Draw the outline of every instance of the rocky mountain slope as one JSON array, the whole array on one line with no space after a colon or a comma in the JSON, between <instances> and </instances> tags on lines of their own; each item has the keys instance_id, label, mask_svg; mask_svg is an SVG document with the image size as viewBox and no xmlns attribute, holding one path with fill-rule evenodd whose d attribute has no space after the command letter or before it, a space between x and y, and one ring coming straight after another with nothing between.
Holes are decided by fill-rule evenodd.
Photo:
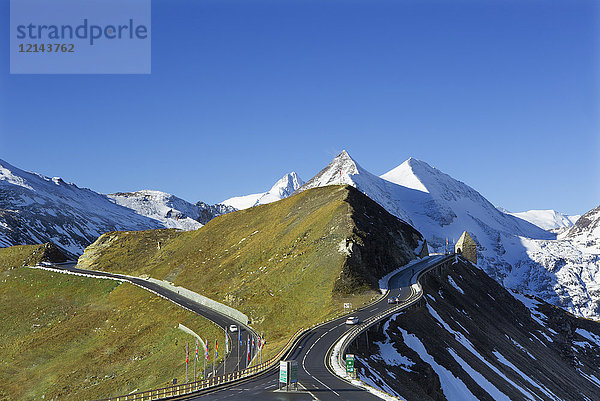
<instances>
[{"instance_id":1,"label":"rocky mountain slope","mask_svg":"<svg viewBox=\"0 0 600 401\"><path fill-rule=\"evenodd\" d=\"M597 400L600 392L600 323L576 317L544 302L507 290L491 279L482 270L460 261L439 276L427 275L424 281L424 298L421 304L393 317L384 323L368 332L368 343L363 335L348 352L357 355L357 369L361 379L374 386L407 400Z\"/></svg>"},{"instance_id":2,"label":"rocky mountain slope","mask_svg":"<svg viewBox=\"0 0 600 401\"><path fill-rule=\"evenodd\" d=\"M108 197L63 181L59 177L50 178L34 173L27 172L17 168L0 159L0 246L4 247L14 245L52 242L72 257L83 252L84 248L103 233L116 230L137 230L162 227L160 223L114 203Z\"/></svg>"},{"instance_id":3,"label":"rocky mountain slope","mask_svg":"<svg viewBox=\"0 0 600 401\"><path fill-rule=\"evenodd\" d=\"M554 289L554 293L549 291L544 298L554 300L555 304L561 305L566 303L571 311L579 315L596 319L600 318L600 206L580 217L572 227L559 235L557 240L548 241L522 238L521 242L524 247L514 254L512 264L515 272L523 272L515 274L515 278L521 276L527 278L538 266L542 266L553 280L547 283ZM527 283L509 282L507 285L517 287Z\"/></svg>"},{"instance_id":4,"label":"rocky mountain slope","mask_svg":"<svg viewBox=\"0 0 600 401\"><path fill-rule=\"evenodd\" d=\"M274 184L270 190L266 192L230 198L220 203L222 204L240 210L277 201L289 196L301 186L305 183L302 180L294 171L284 176Z\"/></svg>"},{"instance_id":5,"label":"rocky mountain slope","mask_svg":"<svg viewBox=\"0 0 600 401\"><path fill-rule=\"evenodd\" d=\"M214 217L237 210L224 204L210 205L203 202L193 204L168 193L148 190L133 192L122 192L109 195L102 195L88 189L82 189L57 177L49 178L39 174L23 171L0 159L0 247L16 245L52 242L62 249L71 259L82 253L85 247L97 239L102 233L118 230L139 230L157 228L175 228L183 230L193 230L201 227Z\"/></svg>"},{"instance_id":6,"label":"rocky mountain slope","mask_svg":"<svg viewBox=\"0 0 600 401\"><path fill-rule=\"evenodd\" d=\"M117 204L133 210L140 215L148 217L158 221L165 228L175 228L185 230L193 230L201 227L213 218L219 215L237 210L230 206L220 204L214 205L210 205L203 202L199 202L193 204L171 194L159 191L147 190L141 190L141 191L111 194L106 195Z\"/></svg>"}]
</instances>

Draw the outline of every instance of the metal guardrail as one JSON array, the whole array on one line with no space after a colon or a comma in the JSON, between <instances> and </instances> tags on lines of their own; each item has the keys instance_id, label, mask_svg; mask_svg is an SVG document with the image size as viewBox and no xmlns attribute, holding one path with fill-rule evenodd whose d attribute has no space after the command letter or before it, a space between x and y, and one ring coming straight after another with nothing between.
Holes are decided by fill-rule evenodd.
<instances>
[{"instance_id":1,"label":"metal guardrail","mask_svg":"<svg viewBox=\"0 0 600 401\"><path fill-rule=\"evenodd\" d=\"M422 298L423 292L422 288L419 282L421 276L441 265L450 261L449 256L438 263L418 273L416 278L416 282L410 285L411 293L407 300L391 308L385 310L367 319L361 324L345 333L345 337L342 342L338 356L338 363L341 367L345 365L345 357L346 351L350 344L361 334L367 330L373 325L379 321L393 314L412 306ZM332 345L326 357L327 364L329 368L330 354L334 348Z\"/></svg>"},{"instance_id":2,"label":"metal guardrail","mask_svg":"<svg viewBox=\"0 0 600 401\"><path fill-rule=\"evenodd\" d=\"M145 401L156 400L190 394L195 392L212 388L230 383L262 373L278 365L279 361L289 350L295 342L307 329L299 329L276 355L267 361L247 368L242 370L193 382L186 383L155 389L102 399L96 401Z\"/></svg>"},{"instance_id":3,"label":"metal guardrail","mask_svg":"<svg viewBox=\"0 0 600 401\"><path fill-rule=\"evenodd\" d=\"M163 399L186 395L228 384L263 373L275 367L284 355L288 353L296 341L308 331L328 322L340 318L340 315L314 325L308 328L299 329L276 355L267 361L247 368L243 370L188 383L184 383L172 386L138 392L124 395L101 399L95 401L147 401ZM422 295L422 290L418 281L423 274L439 265L438 263L430 268L421 272L417 276L417 283L411 285L411 294L408 300L382 312L368 319L361 325L352 329L347 333L353 333L346 337L342 346L339 358L343 357L348 346L353 341L362 333L378 321L411 305L419 300ZM416 292L412 285L419 285L419 295L414 299L410 299ZM368 305L362 307L357 310L365 308L374 303L378 302L385 297L388 292L376 300Z\"/></svg>"}]
</instances>

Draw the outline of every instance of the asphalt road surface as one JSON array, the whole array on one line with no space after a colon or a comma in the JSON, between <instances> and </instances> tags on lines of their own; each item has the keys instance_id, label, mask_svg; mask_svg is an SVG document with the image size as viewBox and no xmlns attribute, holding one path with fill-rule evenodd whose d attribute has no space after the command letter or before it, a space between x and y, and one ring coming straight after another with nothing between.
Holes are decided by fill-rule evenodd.
<instances>
[{"instance_id":1,"label":"asphalt road surface","mask_svg":"<svg viewBox=\"0 0 600 401\"><path fill-rule=\"evenodd\" d=\"M188 299L172 291L151 282L144 280L106 272L92 271L75 268L75 264L63 264L50 266L54 269L89 275L97 277L114 278L127 281L158 294L181 306L190 310L212 321L224 329L229 334L229 342L231 351L224 364L215 367L216 374L223 374L224 366L227 373L246 368L247 356L246 349L249 336L255 335L249 329L231 318L205 306ZM240 347L238 339L238 333L230 333L228 329L230 325L237 325L241 333L243 345ZM209 338L210 361L213 362L214 352L214 338ZM219 352L224 352L225 346L225 337L218 338ZM190 360L193 360L193 347L190 345ZM203 367L203 358L204 352L200 352L201 357L200 364ZM182 383L185 378L179 377L177 382ZM209 368L207 373L212 374L212 368ZM257 345L256 337L255 341Z\"/></svg>"},{"instance_id":2,"label":"asphalt road surface","mask_svg":"<svg viewBox=\"0 0 600 401\"><path fill-rule=\"evenodd\" d=\"M278 368L230 386L203 394L192 395L176 398L188 400L306 400L334 401L345 400L356 401L381 399L367 391L356 387L332 373L327 366L326 358L330 348L342 336L353 327L345 324L346 317L341 317L318 327L306 333L296 345L287 359L298 361L298 391L285 392L278 389ZM52 268L99 277L115 278L127 281L161 295L175 303L209 319L224 328L239 323L228 317L186 298L174 292L142 279L133 278L111 273L84 270L75 268L73 264L64 264ZM378 302L353 313L361 322L391 307L387 302L387 298L399 297L401 303L409 299L411 295L410 285L414 277L446 260L449 256L433 255L401 271L391 278L388 283L389 295ZM246 359L246 340L251 332L248 327L241 326L244 343L240 350L240 359L237 358L239 345L237 333L229 333L232 350L225 364L228 373L245 367ZM217 367L217 374L223 373L223 365Z\"/></svg>"},{"instance_id":3,"label":"asphalt road surface","mask_svg":"<svg viewBox=\"0 0 600 401\"><path fill-rule=\"evenodd\" d=\"M331 346L352 327L345 324L346 317L342 317L316 328L306 333L287 359L298 361L298 378L300 385L298 392L284 392L278 390L278 370L276 369L238 384L205 394L185 397L180 399L193 400L317 400L323 401L336 400L379 400L381 399L363 389L355 387L346 381L333 374L326 365L325 359ZM435 255L427 258L400 272L391 278L388 286L390 290L389 297L399 297L401 303L411 296L410 286L412 277L437 265L449 257L442 255ZM361 322L372 316L389 308L387 297L378 302L352 314L358 317Z\"/></svg>"}]
</instances>

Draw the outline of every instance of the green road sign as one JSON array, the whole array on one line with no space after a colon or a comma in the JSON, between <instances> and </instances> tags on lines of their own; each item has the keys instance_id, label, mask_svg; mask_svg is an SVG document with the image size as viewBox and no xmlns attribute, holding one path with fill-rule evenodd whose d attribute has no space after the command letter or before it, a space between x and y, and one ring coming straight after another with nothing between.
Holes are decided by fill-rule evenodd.
<instances>
[{"instance_id":1,"label":"green road sign","mask_svg":"<svg viewBox=\"0 0 600 401\"><path fill-rule=\"evenodd\" d=\"M346 372L347 374L354 373L354 355L350 354L347 354L346 357Z\"/></svg>"},{"instance_id":2,"label":"green road sign","mask_svg":"<svg viewBox=\"0 0 600 401\"><path fill-rule=\"evenodd\" d=\"M298 379L298 365L297 361L289 361L289 369L290 383L297 383Z\"/></svg>"},{"instance_id":3,"label":"green road sign","mask_svg":"<svg viewBox=\"0 0 600 401\"><path fill-rule=\"evenodd\" d=\"M280 361L280 367L279 382L282 383L288 384L288 363L285 361Z\"/></svg>"}]
</instances>

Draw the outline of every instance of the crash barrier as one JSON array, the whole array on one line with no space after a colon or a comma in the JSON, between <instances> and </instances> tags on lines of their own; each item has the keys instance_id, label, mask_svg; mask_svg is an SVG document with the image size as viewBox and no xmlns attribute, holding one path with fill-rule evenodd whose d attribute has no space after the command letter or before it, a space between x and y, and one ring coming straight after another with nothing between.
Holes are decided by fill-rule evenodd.
<instances>
[{"instance_id":1,"label":"crash barrier","mask_svg":"<svg viewBox=\"0 0 600 401\"><path fill-rule=\"evenodd\" d=\"M193 382L179 384L166 387L97 400L98 401L144 401L157 400L181 396L230 384L243 379L263 373L279 365L279 361L290 351L296 342L307 332L332 320L339 319L339 315L305 329L299 329L276 355L267 361L242 370ZM407 301L372 317L359 326L352 329L345 338L339 356L342 367L345 363L343 359L346 350L352 341L376 322L413 304L419 300L422 294L422 290L418 280L426 271L417 274L417 282L411 285L411 295ZM377 302L386 296L387 293L373 302ZM437 264L427 270L428 271L440 265ZM370 306L366 305L359 310ZM419 296L412 298L415 294Z\"/></svg>"},{"instance_id":2,"label":"crash barrier","mask_svg":"<svg viewBox=\"0 0 600 401\"><path fill-rule=\"evenodd\" d=\"M426 273L448 263L455 258L453 256L449 256L429 268L418 273L414 283L411 284L410 289L411 292L408 298L403 302L381 312L365 320L364 322L350 330L344 336L340 345L335 345L330 348L330 352L334 352L335 348L338 348L337 355L334 355L338 367L344 367L346 351L350 344L364 332L376 323L417 303L421 298L423 294L422 288L419 282L420 278ZM331 359L328 354L326 359L330 365ZM335 368L331 370L335 373Z\"/></svg>"},{"instance_id":3,"label":"crash barrier","mask_svg":"<svg viewBox=\"0 0 600 401\"><path fill-rule=\"evenodd\" d=\"M265 362L254 365L242 370L229 373L197 381L179 384L167 387L133 393L114 397L106 398L96 401L143 401L158 400L192 393L220 386L253 376L268 370L278 365L280 360L291 348L296 341L307 329L299 329L291 338L282 349L273 357Z\"/></svg>"}]
</instances>

